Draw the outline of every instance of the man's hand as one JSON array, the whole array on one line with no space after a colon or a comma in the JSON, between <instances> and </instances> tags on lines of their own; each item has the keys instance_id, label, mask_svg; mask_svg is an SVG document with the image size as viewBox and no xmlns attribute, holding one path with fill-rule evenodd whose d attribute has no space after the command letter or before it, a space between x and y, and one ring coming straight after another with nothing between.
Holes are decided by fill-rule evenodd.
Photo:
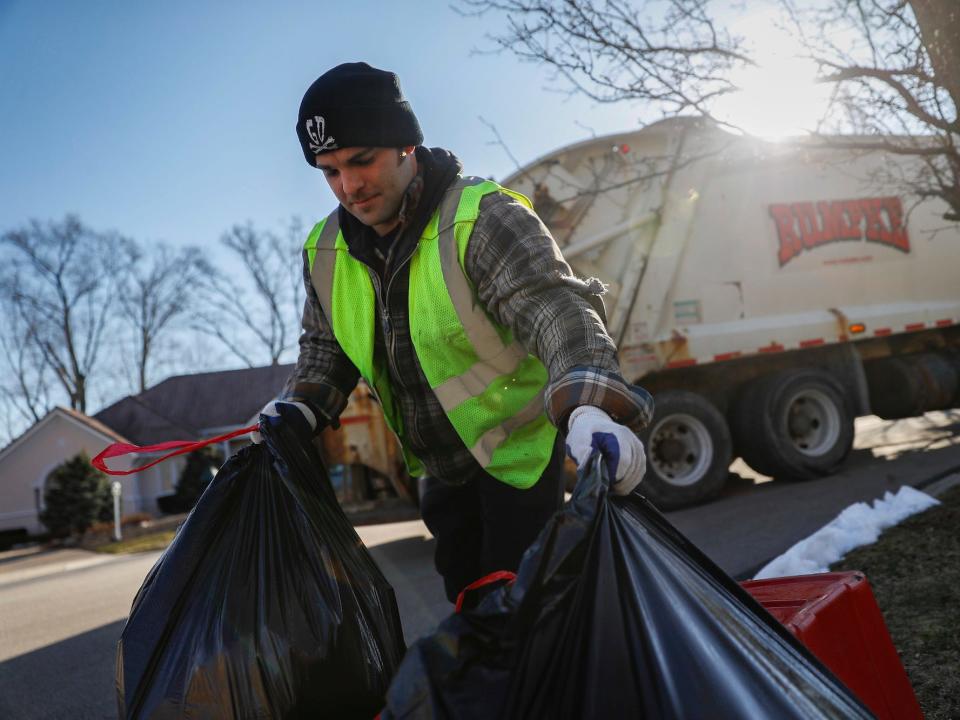
<instances>
[{"instance_id":1,"label":"man's hand","mask_svg":"<svg viewBox=\"0 0 960 720\"><path fill-rule=\"evenodd\" d=\"M578 469L582 469L594 451L600 451L606 463L611 482L611 492L620 495L628 495L643 478L646 468L646 458L642 442L630 429L612 420L606 412L593 406L578 406L569 416L566 443L567 454L577 463Z\"/></svg>"},{"instance_id":2,"label":"man's hand","mask_svg":"<svg viewBox=\"0 0 960 720\"><path fill-rule=\"evenodd\" d=\"M301 414L309 425L311 430L315 430L317 426L316 417L309 407L303 403L292 401L278 401L274 400L267 403L259 414L269 416L280 416L280 411L278 406L291 406L297 409ZM262 435L257 429L249 434L249 438L253 443L258 444L262 442Z\"/></svg>"}]
</instances>

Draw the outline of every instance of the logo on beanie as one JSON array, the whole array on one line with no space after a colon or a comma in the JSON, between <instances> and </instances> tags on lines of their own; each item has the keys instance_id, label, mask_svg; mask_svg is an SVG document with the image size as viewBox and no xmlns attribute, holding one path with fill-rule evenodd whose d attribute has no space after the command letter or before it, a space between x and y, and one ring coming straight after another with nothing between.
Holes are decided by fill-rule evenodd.
<instances>
[{"instance_id":1,"label":"logo on beanie","mask_svg":"<svg viewBox=\"0 0 960 720\"><path fill-rule=\"evenodd\" d=\"M329 150L337 149L335 138L331 136L325 138L325 119L321 116L316 116L306 120L305 126L306 132L311 141L309 144L310 150L315 153L319 153Z\"/></svg>"}]
</instances>

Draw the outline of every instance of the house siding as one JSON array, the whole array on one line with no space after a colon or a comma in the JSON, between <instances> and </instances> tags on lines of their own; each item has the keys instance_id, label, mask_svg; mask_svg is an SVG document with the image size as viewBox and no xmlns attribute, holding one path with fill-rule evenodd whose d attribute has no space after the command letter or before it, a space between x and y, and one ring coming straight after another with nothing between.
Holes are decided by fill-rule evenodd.
<instances>
[{"instance_id":1,"label":"house siding","mask_svg":"<svg viewBox=\"0 0 960 720\"><path fill-rule=\"evenodd\" d=\"M46 479L55 468L83 450L92 458L112 441L56 409L24 436L0 458L0 530L23 528L34 535L45 531L39 520L35 489L39 489L41 499ZM116 478L122 485L123 513L143 511L144 500L140 492L140 473ZM111 462L111 468L128 469L131 462L123 457ZM149 503L153 506L149 511L155 512L156 503L151 498Z\"/></svg>"}]
</instances>

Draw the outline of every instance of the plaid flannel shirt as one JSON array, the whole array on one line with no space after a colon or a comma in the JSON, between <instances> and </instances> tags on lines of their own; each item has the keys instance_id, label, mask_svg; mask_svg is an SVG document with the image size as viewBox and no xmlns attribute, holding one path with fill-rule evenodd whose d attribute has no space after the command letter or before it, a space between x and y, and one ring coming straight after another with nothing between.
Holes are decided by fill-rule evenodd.
<instances>
[{"instance_id":1,"label":"plaid flannel shirt","mask_svg":"<svg viewBox=\"0 0 960 720\"><path fill-rule=\"evenodd\" d=\"M596 309L602 288L600 282L576 279L544 224L536 214L506 194L496 193L484 196L464 260L466 272L482 304L497 322L511 329L515 337L547 367L549 380L545 395L545 410L550 420L565 433L566 418L575 407L586 404L602 408L615 420L637 430L649 423L654 405L649 393L621 378L615 347ZM377 296L375 351L389 370L396 406L403 423L408 449L422 461L431 476L453 483L467 482L482 469L460 439L431 388L418 361L409 332L408 301L409 263L392 263L386 259L386 292L378 272L368 268ZM360 374L338 344L316 296L304 252L304 279L306 290L299 358L281 397L305 400L329 422L334 422L345 407L348 395L357 384Z\"/></svg>"}]
</instances>

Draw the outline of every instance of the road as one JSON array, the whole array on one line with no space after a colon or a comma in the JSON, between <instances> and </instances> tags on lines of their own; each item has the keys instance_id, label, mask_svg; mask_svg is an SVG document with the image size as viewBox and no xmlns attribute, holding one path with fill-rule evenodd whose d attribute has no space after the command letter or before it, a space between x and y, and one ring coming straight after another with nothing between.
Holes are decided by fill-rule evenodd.
<instances>
[{"instance_id":1,"label":"road","mask_svg":"<svg viewBox=\"0 0 960 720\"><path fill-rule=\"evenodd\" d=\"M841 471L828 477L803 483L773 482L752 472L742 461L735 462L731 469L733 473L723 496L712 503L666 514L669 520L730 575L740 580L749 578L763 565L830 521L844 508L856 502L873 500L904 485L910 485L921 489L940 478L960 472L960 410L932 412L923 417L884 422L873 416L857 419L854 449Z\"/></svg>"},{"instance_id":2,"label":"road","mask_svg":"<svg viewBox=\"0 0 960 720\"><path fill-rule=\"evenodd\" d=\"M60 555L25 558L0 553L0 718L72 718L115 718L113 675L116 641L135 593L158 552L116 558L62 550ZM890 423L867 417L858 421L855 451L842 472L815 482L793 484L773 482L754 474L741 463L734 463L730 484L722 497L713 503L667 514L669 519L730 574L741 579L836 516L847 504L876 498L905 484L922 487L932 480L960 472L960 410ZM359 533L396 590L408 643L428 631L450 610L431 563L433 543L420 521L358 527Z\"/></svg>"},{"instance_id":3,"label":"road","mask_svg":"<svg viewBox=\"0 0 960 720\"><path fill-rule=\"evenodd\" d=\"M134 594L158 555L151 553L111 558L109 562L10 582L0 581L0 718L20 719L35 718L73 718L79 720L117 717L113 694L113 670L116 644Z\"/></svg>"}]
</instances>

